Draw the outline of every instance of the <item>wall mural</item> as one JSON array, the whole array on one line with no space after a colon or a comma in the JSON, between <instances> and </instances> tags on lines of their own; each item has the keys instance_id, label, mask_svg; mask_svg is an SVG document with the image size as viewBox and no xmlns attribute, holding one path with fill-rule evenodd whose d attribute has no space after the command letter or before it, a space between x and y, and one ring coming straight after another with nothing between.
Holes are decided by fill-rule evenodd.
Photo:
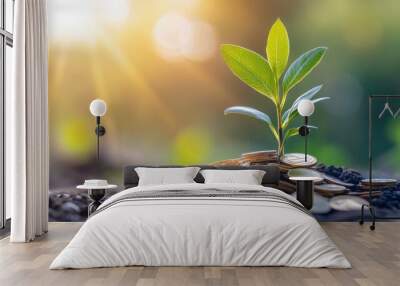
<instances>
[{"instance_id":1,"label":"wall mural","mask_svg":"<svg viewBox=\"0 0 400 286\"><path fill-rule=\"evenodd\" d=\"M400 10L400 2L393 0L383 2L359 0L296 1L160 0L143 1L129 0L49 0L49 92L51 167L50 220L77 221L86 219L88 199L86 193L75 188L86 179L97 178L122 185L122 166L130 164L262 164L280 159L282 168L282 189L290 193L295 192L295 186L285 173L304 152L304 137L297 135L297 127L304 125L303 118L296 113L299 96L315 101L315 109L307 124L312 128L308 137L308 164L325 179L323 185L317 185L313 212L319 220L356 220L359 216L359 207L368 197L368 182L361 181L368 177L368 96L375 94L400 94L398 76L400 20L396 12ZM375 101L372 110L374 129L373 135L374 177L385 179L400 179L400 118L395 115L400 106L400 100L383 98ZM400 218L400 185L394 181L389 180L373 185L373 203L379 218ZM98 163L96 150L95 119L89 111L89 103L98 97L107 103L108 109L101 122L107 131L101 139L101 159ZM382 112L387 102L394 115L387 111ZM306 61L305 68L298 67ZM264 83L260 88L258 79ZM287 46L275 45L284 42Z\"/></svg>"}]
</instances>

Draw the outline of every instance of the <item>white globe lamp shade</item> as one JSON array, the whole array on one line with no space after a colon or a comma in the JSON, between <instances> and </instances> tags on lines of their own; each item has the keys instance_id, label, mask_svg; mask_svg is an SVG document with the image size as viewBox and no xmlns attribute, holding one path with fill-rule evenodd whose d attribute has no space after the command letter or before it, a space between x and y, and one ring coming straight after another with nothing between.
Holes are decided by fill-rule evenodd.
<instances>
[{"instance_id":1,"label":"white globe lamp shade","mask_svg":"<svg viewBox=\"0 0 400 286\"><path fill-rule=\"evenodd\" d=\"M107 106L105 101L100 99L96 99L92 101L90 105L90 111L92 115L96 117L100 116L104 116L107 110Z\"/></svg>"},{"instance_id":2,"label":"white globe lamp shade","mask_svg":"<svg viewBox=\"0 0 400 286\"><path fill-rule=\"evenodd\" d=\"M315 109L314 104L311 100L305 99L304 99L299 102L298 107L297 109L300 115L304 117L309 116L311 116L314 112Z\"/></svg>"}]
</instances>

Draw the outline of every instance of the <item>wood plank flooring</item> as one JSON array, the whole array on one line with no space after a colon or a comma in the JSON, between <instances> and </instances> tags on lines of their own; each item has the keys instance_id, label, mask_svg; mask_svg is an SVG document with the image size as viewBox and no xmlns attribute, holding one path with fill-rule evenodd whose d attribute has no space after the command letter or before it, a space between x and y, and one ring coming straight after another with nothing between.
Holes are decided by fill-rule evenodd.
<instances>
[{"instance_id":1,"label":"wood plank flooring","mask_svg":"<svg viewBox=\"0 0 400 286\"><path fill-rule=\"evenodd\" d=\"M300 285L310 286L325 285L338 285L383 286L400 285L400 222L378 222L376 232L369 231L368 225L360 226L356 223L341 223L322 223L323 227L350 261L354 268L348 270L334 269L313 269L278 267L134 267L91 269L85 270L63 270L51 271L47 269L51 262L73 236L82 224L78 223L50 223L50 230L47 235L32 243L26 244L10 244L7 238L0 240L0 286L35 285L69 286L82 285L86 286L93 285L178 286L184 285L203 286L210 286L223 285L229 286Z\"/></svg>"}]
</instances>

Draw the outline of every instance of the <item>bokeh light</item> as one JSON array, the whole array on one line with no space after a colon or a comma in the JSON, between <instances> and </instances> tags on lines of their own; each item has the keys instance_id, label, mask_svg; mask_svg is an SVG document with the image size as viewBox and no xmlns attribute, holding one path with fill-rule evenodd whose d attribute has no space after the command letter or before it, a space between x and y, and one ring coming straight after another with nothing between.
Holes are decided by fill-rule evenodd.
<instances>
[{"instance_id":1,"label":"bokeh light","mask_svg":"<svg viewBox=\"0 0 400 286\"><path fill-rule=\"evenodd\" d=\"M212 26L206 23L199 21L192 21L188 30L188 34L182 38L182 52L183 56L189 59L197 61L203 61L208 59L214 55L216 51L217 45L216 35Z\"/></svg>"},{"instance_id":2,"label":"bokeh light","mask_svg":"<svg viewBox=\"0 0 400 286\"><path fill-rule=\"evenodd\" d=\"M188 59L196 61L201 61L209 59L216 52L217 43L216 36L213 27L205 22L191 20L178 12L169 12L160 17L155 26L153 31L153 35L157 51L164 59L169 60Z\"/></svg>"},{"instance_id":3,"label":"bokeh light","mask_svg":"<svg viewBox=\"0 0 400 286\"><path fill-rule=\"evenodd\" d=\"M95 141L94 126L96 125L89 126L89 124L84 124L88 121L77 118L62 122L64 123L59 127L59 131L57 135L60 155L69 160L87 160L91 154L91 150L95 147Z\"/></svg>"},{"instance_id":4,"label":"bokeh light","mask_svg":"<svg viewBox=\"0 0 400 286\"><path fill-rule=\"evenodd\" d=\"M181 57L182 53L182 47L184 38L188 36L190 27L190 22L187 18L180 14L175 12L169 12L161 17L157 22L154 28L154 32L153 33L156 47L161 56L167 59L177 59Z\"/></svg>"},{"instance_id":5,"label":"bokeh light","mask_svg":"<svg viewBox=\"0 0 400 286\"><path fill-rule=\"evenodd\" d=\"M177 163L185 165L192 164L208 163L204 161L210 157L212 145L212 141L209 134L206 129L189 128L181 131L176 137L174 141L173 150L174 157Z\"/></svg>"}]
</instances>

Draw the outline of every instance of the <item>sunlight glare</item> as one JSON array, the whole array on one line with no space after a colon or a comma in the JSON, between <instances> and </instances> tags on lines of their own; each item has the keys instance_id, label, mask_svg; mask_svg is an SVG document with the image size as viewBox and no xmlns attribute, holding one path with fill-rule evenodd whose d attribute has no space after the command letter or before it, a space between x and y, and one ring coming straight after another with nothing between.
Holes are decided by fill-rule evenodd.
<instances>
[{"instance_id":1,"label":"sunlight glare","mask_svg":"<svg viewBox=\"0 0 400 286\"><path fill-rule=\"evenodd\" d=\"M53 0L48 2L49 20L52 24L49 28L50 39L57 42L66 43L83 42L89 44L95 42L99 34L103 32L105 26L112 26L121 25L127 21L131 13L130 0L87 0L83 1L77 0Z\"/></svg>"},{"instance_id":2,"label":"sunlight glare","mask_svg":"<svg viewBox=\"0 0 400 286\"><path fill-rule=\"evenodd\" d=\"M212 26L202 21L194 21L176 12L169 12L161 17L156 24L153 31L153 35L157 50L164 59L168 60L187 59L197 61L203 61L208 59L215 53L217 44L215 32Z\"/></svg>"},{"instance_id":3,"label":"sunlight glare","mask_svg":"<svg viewBox=\"0 0 400 286\"><path fill-rule=\"evenodd\" d=\"M179 7L192 8L197 7L200 1L198 0L169 0L170 4L168 5L175 5Z\"/></svg>"},{"instance_id":4,"label":"sunlight glare","mask_svg":"<svg viewBox=\"0 0 400 286\"><path fill-rule=\"evenodd\" d=\"M93 2L93 6L97 8L97 14L100 19L104 19L107 23L115 25L121 25L126 22L130 15L130 0L111 0L113 1L107 0L91 0L95 2Z\"/></svg>"}]
</instances>

